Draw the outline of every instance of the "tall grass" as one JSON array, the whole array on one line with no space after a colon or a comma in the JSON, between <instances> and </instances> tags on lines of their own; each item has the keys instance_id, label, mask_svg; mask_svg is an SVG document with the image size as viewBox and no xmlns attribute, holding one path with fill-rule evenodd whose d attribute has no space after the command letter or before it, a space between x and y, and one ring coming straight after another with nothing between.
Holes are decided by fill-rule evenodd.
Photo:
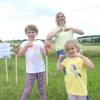
<instances>
[{"instance_id":1,"label":"tall grass","mask_svg":"<svg viewBox=\"0 0 100 100\"><path fill-rule=\"evenodd\" d=\"M6 81L5 66L5 64L4 59L0 59L0 100L20 100L20 97L22 93L24 87L25 77L25 61L24 57L19 57L18 60L18 84L16 84L15 77L15 62L14 55L12 58L8 59L8 64L9 80L8 84ZM56 55L54 53L50 53L48 58L49 62L49 67L48 65L49 71L49 82L47 86L46 84L46 90L47 100L67 100L67 96L65 88L64 78L63 72L56 72L56 66L55 68L56 62ZM95 65L95 69L92 71L88 70L88 86L89 96L91 100L100 100L100 80L99 76L100 72L100 56L98 56L100 49L98 46L97 49L94 45L94 47L84 46L83 48L86 55L93 61ZM30 100L39 100L39 92L37 86L37 82L35 81L32 92L30 96ZM98 50L96 51L92 50L94 49ZM95 52L95 56L94 57L94 53L93 55L94 51Z\"/></svg>"},{"instance_id":2,"label":"tall grass","mask_svg":"<svg viewBox=\"0 0 100 100\"><path fill-rule=\"evenodd\" d=\"M100 46L96 45L92 46L94 45L86 45L81 47L83 51L83 52L86 56L93 57L100 57Z\"/></svg>"}]
</instances>

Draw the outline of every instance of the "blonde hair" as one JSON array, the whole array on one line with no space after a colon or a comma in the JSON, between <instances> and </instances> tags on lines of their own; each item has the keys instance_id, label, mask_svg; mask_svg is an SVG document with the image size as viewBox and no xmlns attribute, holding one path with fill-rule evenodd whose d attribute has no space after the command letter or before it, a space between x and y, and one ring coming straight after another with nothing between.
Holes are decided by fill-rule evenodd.
<instances>
[{"instance_id":1,"label":"blonde hair","mask_svg":"<svg viewBox=\"0 0 100 100\"><path fill-rule=\"evenodd\" d=\"M38 35L38 29L35 25L31 24L29 26L28 24L25 28L25 35L27 32L27 30L32 30L36 32Z\"/></svg>"},{"instance_id":2,"label":"blonde hair","mask_svg":"<svg viewBox=\"0 0 100 100\"><path fill-rule=\"evenodd\" d=\"M80 51L80 45L78 41L76 40L68 40L67 42L66 40L64 47L64 51L67 52L67 49L69 45L72 45L76 47L79 53Z\"/></svg>"}]
</instances>

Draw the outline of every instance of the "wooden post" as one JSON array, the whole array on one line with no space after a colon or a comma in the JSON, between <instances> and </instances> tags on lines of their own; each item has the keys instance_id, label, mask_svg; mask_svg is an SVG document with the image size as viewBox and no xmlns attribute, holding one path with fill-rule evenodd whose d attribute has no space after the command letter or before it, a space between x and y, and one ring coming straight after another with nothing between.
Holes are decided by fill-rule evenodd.
<instances>
[{"instance_id":1,"label":"wooden post","mask_svg":"<svg viewBox=\"0 0 100 100\"><path fill-rule=\"evenodd\" d=\"M46 83L48 86L48 50L47 49L49 48L45 47L46 57L46 63L45 61L46 65Z\"/></svg>"},{"instance_id":2,"label":"wooden post","mask_svg":"<svg viewBox=\"0 0 100 100\"><path fill-rule=\"evenodd\" d=\"M4 57L5 61L6 73L6 78L8 84L8 68L7 57Z\"/></svg>"},{"instance_id":3,"label":"wooden post","mask_svg":"<svg viewBox=\"0 0 100 100\"><path fill-rule=\"evenodd\" d=\"M16 78L16 85L18 82L18 72L17 67L18 69L18 63L17 54L15 54L15 66Z\"/></svg>"},{"instance_id":4,"label":"wooden post","mask_svg":"<svg viewBox=\"0 0 100 100\"><path fill-rule=\"evenodd\" d=\"M48 86L48 55L46 55L46 83Z\"/></svg>"}]
</instances>

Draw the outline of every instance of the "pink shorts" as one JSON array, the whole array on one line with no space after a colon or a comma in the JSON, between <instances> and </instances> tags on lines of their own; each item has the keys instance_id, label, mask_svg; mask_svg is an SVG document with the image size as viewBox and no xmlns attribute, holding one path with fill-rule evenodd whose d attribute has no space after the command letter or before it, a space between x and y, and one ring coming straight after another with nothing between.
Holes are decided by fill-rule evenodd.
<instances>
[{"instance_id":1,"label":"pink shorts","mask_svg":"<svg viewBox=\"0 0 100 100\"><path fill-rule=\"evenodd\" d=\"M89 100L87 96L82 96L70 95L69 93L68 98L68 100Z\"/></svg>"}]
</instances>

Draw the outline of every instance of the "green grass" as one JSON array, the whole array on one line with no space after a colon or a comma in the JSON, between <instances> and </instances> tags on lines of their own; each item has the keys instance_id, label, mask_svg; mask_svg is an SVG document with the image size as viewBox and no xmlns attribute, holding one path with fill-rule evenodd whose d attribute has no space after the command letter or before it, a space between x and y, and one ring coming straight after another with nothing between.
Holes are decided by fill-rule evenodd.
<instances>
[{"instance_id":1,"label":"green grass","mask_svg":"<svg viewBox=\"0 0 100 100\"><path fill-rule=\"evenodd\" d=\"M4 59L0 59L0 100L20 100L20 97L22 93L24 87L25 77L25 61L23 57L19 57L18 60L18 84L16 84L15 77L15 61L13 56L12 58L8 60L8 68L9 76L9 80L8 84L6 81L5 66L5 64ZM67 100L67 96L65 88L64 79L63 73L56 72L56 58L54 54L53 53L49 55L49 82L47 86L46 84L46 90L47 100ZM89 52L90 53L90 54L87 53L87 56L91 58L95 65L95 69L92 71L88 70L88 86L89 96L91 100L100 100L100 80L99 76L100 72L100 59L97 52L95 52L95 58L92 54L93 54L94 51L92 51L94 49L90 49L85 46L84 49L85 49L84 52ZM39 92L38 90L36 81L35 80L34 86L32 92L30 96L30 100L39 100ZM88 50L90 50L92 53L91 53ZM99 48L98 50L100 50Z\"/></svg>"},{"instance_id":2,"label":"green grass","mask_svg":"<svg viewBox=\"0 0 100 100\"><path fill-rule=\"evenodd\" d=\"M95 66L95 69L93 71L89 70L88 71L88 87L89 95L91 99L92 100L100 100L100 83L99 85L100 81L99 75L100 71L100 66L99 68L100 64L100 58L99 58L95 57L97 58L92 58L90 59L94 62Z\"/></svg>"},{"instance_id":3,"label":"green grass","mask_svg":"<svg viewBox=\"0 0 100 100\"><path fill-rule=\"evenodd\" d=\"M100 46L96 45L92 46L94 45L86 45L81 47L85 55L89 57L100 57Z\"/></svg>"}]
</instances>

